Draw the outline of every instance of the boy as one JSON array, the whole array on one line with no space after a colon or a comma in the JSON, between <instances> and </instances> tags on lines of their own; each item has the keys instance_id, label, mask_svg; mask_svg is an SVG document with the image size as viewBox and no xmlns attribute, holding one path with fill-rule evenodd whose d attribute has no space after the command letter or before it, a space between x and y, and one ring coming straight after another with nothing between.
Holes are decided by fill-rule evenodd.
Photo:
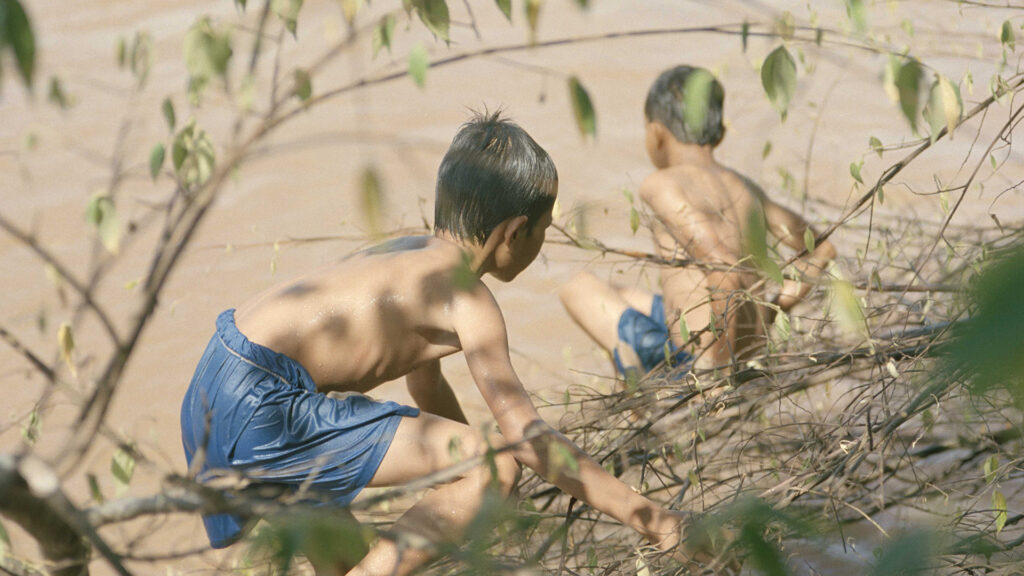
<instances>
[{"instance_id":1,"label":"boy","mask_svg":"<svg viewBox=\"0 0 1024 576\"><path fill-rule=\"evenodd\" d=\"M747 237L760 227L791 249L804 250L804 233L809 224L797 214L770 200L754 182L717 162L713 154L725 133L722 121L724 91L720 83L705 69L679 65L662 73L649 89L645 107L647 153L656 171L643 181L638 194L655 216L653 231L657 253L665 259L691 258L703 266L661 268L662 296L605 284L589 273L579 273L560 291L562 302L574 320L601 346L612 353L618 371L645 374L667 358L672 365L691 364L694 358L680 348L685 344L679 320L684 319L689 331L702 331L698 349L708 351L696 361L703 366L723 366L744 359L761 346L776 309L755 303L751 293L758 279L744 248ZM806 281L819 276L836 254L832 244L824 240L794 264ZM785 312L802 299L811 288L811 283L786 279L772 305ZM717 330L705 330L713 322Z\"/></svg>"},{"instance_id":2,"label":"boy","mask_svg":"<svg viewBox=\"0 0 1024 576\"><path fill-rule=\"evenodd\" d=\"M311 487L345 506L365 486L393 486L411 481L485 453L489 445L513 447L428 493L395 523L394 533L412 533L433 542L458 539L490 488L509 495L524 463L572 495L637 530L659 548L670 549L679 542L682 513L662 509L609 474L541 419L511 366L503 314L481 278L485 273L509 282L535 259L544 241L557 191L557 172L548 154L521 128L495 114L476 116L459 130L438 171L434 236L401 238L352 255L341 262L270 289L217 319L217 330L197 368L182 408L183 443L190 463L207 437L201 475L228 468L260 483ZM440 371L439 359L462 350L479 389L504 436L490 440L468 424L457 400ZM430 557L426 549L399 550L397 542L383 537L349 574L407 574ZM417 408L373 401L362 395L383 382L404 376ZM226 546L241 536L240 519L227 515L204 518L213 546ZM577 472L550 469L548 451L556 444L569 451L579 463ZM353 393L341 400L324 395L331 392Z\"/></svg>"}]
</instances>

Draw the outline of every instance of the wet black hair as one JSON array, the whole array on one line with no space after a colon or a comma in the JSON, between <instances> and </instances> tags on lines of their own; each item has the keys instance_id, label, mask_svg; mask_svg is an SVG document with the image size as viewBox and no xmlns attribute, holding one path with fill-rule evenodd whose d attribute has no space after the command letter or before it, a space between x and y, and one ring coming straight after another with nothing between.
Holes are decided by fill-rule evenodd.
<instances>
[{"instance_id":1,"label":"wet black hair","mask_svg":"<svg viewBox=\"0 0 1024 576\"><path fill-rule=\"evenodd\" d=\"M665 126L679 142L715 146L721 141L724 134L723 117L724 88L710 72L702 68L680 65L665 71L656 79L649 90L644 109L646 118L650 122L657 122Z\"/></svg>"},{"instance_id":2,"label":"wet black hair","mask_svg":"<svg viewBox=\"0 0 1024 576\"><path fill-rule=\"evenodd\" d=\"M499 224L509 218L523 215L527 216L527 231L531 230L538 220L553 207L558 178L555 166L549 155L520 126L502 116L500 110L495 112L474 112L474 117L460 127L439 167L435 195L435 233L446 231L461 239L470 239L482 244Z\"/></svg>"}]
</instances>

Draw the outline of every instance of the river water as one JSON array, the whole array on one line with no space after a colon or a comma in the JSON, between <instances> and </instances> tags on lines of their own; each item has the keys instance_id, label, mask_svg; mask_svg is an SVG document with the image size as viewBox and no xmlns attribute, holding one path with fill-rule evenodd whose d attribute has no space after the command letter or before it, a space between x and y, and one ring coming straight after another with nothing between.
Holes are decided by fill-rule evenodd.
<instances>
[{"instance_id":1,"label":"river water","mask_svg":"<svg viewBox=\"0 0 1024 576\"><path fill-rule=\"evenodd\" d=\"M913 140L906 122L882 86L883 55L832 44L788 43L801 58L798 89L785 123L765 99L758 74L759 62L779 41L752 35L744 52L740 35L682 30L703 26L770 25L789 11L799 23L815 22L833 31L851 30L841 2L591 1L586 11L570 0L544 2L537 34L538 41L657 29L676 32L581 42L483 56L428 70L423 89L406 77L329 99L282 126L228 184L176 270L128 368L108 420L111 429L134 440L152 463L140 464L128 493L143 495L158 487L161 473L186 471L177 429L180 400L218 312L281 280L339 258L366 243L367 223L359 206L359 176L366 165L376 166L384 187L384 229L419 228L432 219L433 177L448 142L471 108L502 108L550 152L559 169L561 224L576 226L616 247L647 250L646 238L630 230L628 195L651 170L643 149L642 107L647 88L661 70L683 62L712 68L726 87L727 136L716 155L724 162L760 181L772 195L818 222L834 217L861 192L850 177L850 163L864 161L861 173L868 184L905 152L894 151L879 159L867 145L872 135L888 145ZM180 121L194 115L219 147L228 140L234 116L230 98L214 88L197 108L186 100L182 40L187 29L202 14L236 22L232 1L34 0L25 4L35 26L39 57L35 95L31 98L16 81L10 61L5 61L0 110L0 212L35 237L82 279L102 252L84 215L91 195L110 188L112 163L121 158L125 172L118 189L120 225L136 224L141 231L125 239L119 259L97 290L122 331L139 303L138 282L154 246L153 213L172 188L166 175L152 183L146 166L150 148L168 139L159 104L170 96ZM510 285L489 281L506 316L516 370L541 405L558 402L572 383L611 390L609 363L571 323L558 302L557 289L576 270L588 269L603 277L650 287L657 277L625 259L564 246L555 232L539 260ZM108 349L94 317L73 317L47 269L23 244L0 234L0 325L47 361L55 361L57 325L73 323L80 379L47 399L42 413L39 453L53 456L74 433L75 401ZM874 2L867 19L878 44L898 49L909 43L917 55L956 82L970 70L974 93L961 86L966 109L987 96L990 78L1000 70L999 26L1012 12L933 2ZM486 47L526 43L529 37L522 5L515 1L511 25L491 2L452 2L452 44L437 42L399 12L393 51L373 57L368 34L313 76L314 95L361 78L403 69L409 48L419 42L434 60ZM944 183L953 180L980 127L982 148L999 125L973 122L915 162L887 191L883 212L939 221L944 213L936 196L934 174ZM995 154L1004 167L995 177L983 170L984 190L973 188L953 223L987 222L992 213L1006 225L1024 220L1019 153L1002 149ZM20 355L0 347L1 445L5 453L21 447L29 413L46 388ZM308 66L347 33L338 2L308 2L298 23L299 42L280 37L282 70ZM139 534L137 528L110 531L111 540L137 543L141 550L183 551L204 545L198 518L172 517ZM66 479L68 491L85 504L89 497L84 471L91 471L108 497L118 490L109 470L113 445L103 439ZM132 75L116 66L116 44L141 29L153 38L153 65L144 89L136 93ZM597 138L583 139L576 128L565 82L571 74L581 79L597 109ZM489 417L460 356L442 363L473 423ZM45 101L49 78L58 76L74 105L63 112ZM243 27L234 31L237 57L247 55L256 6L251 6ZM221 557L208 553L203 559L166 562L169 570L204 571ZM358 16L363 26L399 3L379 0ZM383 386L378 395L407 400L400 382ZM835 236L840 252L851 259L856 247ZM558 422L561 407L542 408L549 421ZM15 531L15 547L31 554L24 538ZM139 574L165 570L140 565Z\"/></svg>"}]
</instances>

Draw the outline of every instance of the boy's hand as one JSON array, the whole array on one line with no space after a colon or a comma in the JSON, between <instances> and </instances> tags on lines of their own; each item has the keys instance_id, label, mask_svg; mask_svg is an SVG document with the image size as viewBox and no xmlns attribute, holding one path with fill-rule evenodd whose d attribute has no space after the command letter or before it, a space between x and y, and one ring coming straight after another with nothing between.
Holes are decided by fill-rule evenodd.
<instances>
[{"instance_id":1,"label":"boy's hand","mask_svg":"<svg viewBox=\"0 0 1024 576\"><path fill-rule=\"evenodd\" d=\"M694 527L698 518L693 513L673 510L665 510L675 524L674 529L659 540L651 538L653 545L663 552L671 554L672 558L687 567L695 574L711 568L716 574L738 574L741 568L741 564L732 553L731 545L735 538L734 534L725 527L714 528L714 535L708 525Z\"/></svg>"}]
</instances>

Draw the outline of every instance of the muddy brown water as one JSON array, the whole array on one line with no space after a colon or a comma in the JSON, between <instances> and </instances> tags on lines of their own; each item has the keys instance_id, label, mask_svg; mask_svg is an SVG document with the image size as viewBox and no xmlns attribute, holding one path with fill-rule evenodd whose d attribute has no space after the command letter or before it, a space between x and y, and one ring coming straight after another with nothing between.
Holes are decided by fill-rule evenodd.
<instances>
[{"instance_id":1,"label":"muddy brown water","mask_svg":"<svg viewBox=\"0 0 1024 576\"><path fill-rule=\"evenodd\" d=\"M851 49L790 43L805 52L797 94L785 123L768 104L760 86L757 64L777 42L752 36L744 53L738 35L674 33L576 43L483 57L429 70L424 89L404 78L334 98L283 125L226 187L176 270L129 366L107 421L112 429L133 439L155 465L140 465L127 494L150 494L164 471L185 472L178 427L179 402L218 313L270 284L331 261L365 244L366 226L357 202L360 170L371 163L379 169L385 190L385 228L417 227L432 219L433 174L448 142L470 107L503 108L549 151L559 168L562 223L585 209L587 232L614 246L646 250L647 240L629 229L627 195L651 171L643 149L642 103L648 86L661 70L682 62L713 68L726 87L727 135L717 157L760 181L783 202L819 221L834 216L864 189L854 189L848 165L863 158L868 183L904 152L875 156L866 146L871 135L892 144L913 138L879 81L884 57ZM189 108L181 49L184 32L203 13L235 22L232 1L36 0L27 4L37 35L39 80L33 99L19 86L7 61L0 105L0 209L82 277L100 251L83 216L89 196L108 187L116 149L121 151L127 171L118 191L120 218L145 226L171 186L165 175L153 185L145 165L153 143L167 140L159 104L170 95L182 120L193 114L219 145L228 139L233 116L225 96L212 89L200 108ZM570 322L557 300L557 290L575 270L588 269L606 278L651 287L655 273L626 260L551 243L535 264L510 285L489 281L506 315L516 370L540 404L557 403L571 383L612 389L608 362ZM73 317L39 259L9 235L0 235L0 324L48 361L56 359L56 326L73 321L81 379L47 400L37 450L56 455L71 435L76 403L108 348L93 317ZM869 23L895 47L909 41L899 22L913 21L915 51L956 81L971 69L974 94L963 93L968 106L984 97L1000 60L997 30L1008 13L924 2L873 3ZM550 0L542 9L540 41L614 32L770 22L789 9L801 23L810 17L805 2L595 1L582 13L570 0ZM520 4L510 25L490 2L470 1L482 41L471 28L464 4L452 2L454 43L446 48L400 16L393 51L371 58L368 38L314 75L314 94L359 78L401 69L410 46L421 41L434 59L487 46L521 44L529 38ZM949 182L973 144L966 129L917 161L888 190L884 210L939 221L943 212L935 197L914 194L934 190L933 174ZM3 393L0 445L5 453L19 449L27 416L45 388L23 359L6 346L0 349L0 377ZM1020 154L1002 152L1000 175L984 177L985 191L973 190L954 222L972 223L993 213L1006 224L1022 221ZM124 330L139 301L136 282L145 271L156 236L144 231L126 241L119 260L97 292ZM346 32L337 3L309 2L299 22L299 42L282 38L283 67L307 66ZM206 543L197 517L173 516L162 521L108 530L109 539L150 553L190 550ZM136 95L131 75L115 66L116 41L145 29L154 39L154 61L146 88ZM116 490L110 471L111 444L103 439L90 451L81 467L65 476L66 488L81 504L89 501L84 471L93 472L108 497ZM586 142L576 130L566 85L568 75L579 76L597 108L598 138ZM460 356L442 363L473 423L489 417ZM200 559L134 565L139 573L207 571L223 558L211 552ZM858 573L869 553L852 554L837 541L820 552L834 573ZM821 24L838 30L850 28L840 3L812 3ZM811 196L835 206L812 209L784 189L780 169L790 171ZM46 81L60 76L75 105L63 112L46 103ZM400 382L380 388L376 395L408 400ZM245 56L252 34L236 29L236 55ZM369 22L392 5L377 1L359 22ZM34 554L25 537L14 530L16 551ZM836 237L841 253L854 254L842 231ZM558 422L562 408L542 408L549 421ZM95 560L97 574L109 568Z\"/></svg>"}]
</instances>

